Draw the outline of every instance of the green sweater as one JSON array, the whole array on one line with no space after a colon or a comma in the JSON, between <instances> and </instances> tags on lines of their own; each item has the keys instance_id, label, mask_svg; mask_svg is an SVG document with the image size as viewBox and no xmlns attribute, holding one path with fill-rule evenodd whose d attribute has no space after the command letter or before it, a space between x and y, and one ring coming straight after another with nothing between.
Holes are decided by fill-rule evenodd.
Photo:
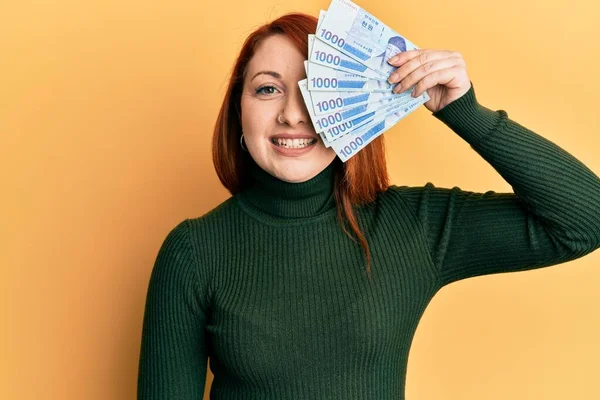
<instances>
[{"instance_id":1,"label":"green sweater","mask_svg":"<svg viewBox=\"0 0 600 400\"><path fill-rule=\"evenodd\" d=\"M476 193L455 188L439 188L428 182L424 187L391 186L371 205L356 211L372 253L372 281L366 275L363 249L338 226L332 188L336 158L324 171L305 183L284 183L255 166L251 171L255 186L230 198L201 217L183 220L170 231L160 249L149 281L143 325L138 381L138 400L199 400L203 398L208 357L214 378L210 399L294 400L349 399L404 399L406 369L411 343L419 321L431 299L442 286L466 278L488 274L528 270L558 264L584 256L600 246L600 178L566 151L508 118L505 110L493 111L478 104L474 89L433 115L470 144L511 185L515 193Z\"/></svg>"}]
</instances>

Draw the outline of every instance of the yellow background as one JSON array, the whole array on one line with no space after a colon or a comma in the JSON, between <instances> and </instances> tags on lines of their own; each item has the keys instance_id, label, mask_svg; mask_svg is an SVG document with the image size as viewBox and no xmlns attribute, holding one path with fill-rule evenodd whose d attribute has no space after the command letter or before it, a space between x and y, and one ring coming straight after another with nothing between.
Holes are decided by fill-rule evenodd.
<instances>
[{"instance_id":1,"label":"yellow background","mask_svg":"<svg viewBox=\"0 0 600 400\"><path fill-rule=\"evenodd\" d=\"M0 174L3 189L0 264L0 399L134 399L145 297L153 261L168 231L184 218L200 216L229 197L217 179L210 157L210 138L230 69L245 36L257 25L294 9L315 15L330 2L325 0L184 1L55 1L4 2L0 7ZM409 358L406 399L600 399L597 362L600 357L600 251L586 257L569 263L528 272L480 277L458 282L442 289L431 303L419 324ZM480 103L490 108L506 110L511 118L563 147L600 174L600 119L598 109L600 86L600 7L596 1L509 0L401 1L364 0L357 2L420 47L456 50L463 54ZM472 190L512 191L498 173L463 141L422 107L387 133L388 159L394 184L434 185Z\"/></svg>"}]
</instances>

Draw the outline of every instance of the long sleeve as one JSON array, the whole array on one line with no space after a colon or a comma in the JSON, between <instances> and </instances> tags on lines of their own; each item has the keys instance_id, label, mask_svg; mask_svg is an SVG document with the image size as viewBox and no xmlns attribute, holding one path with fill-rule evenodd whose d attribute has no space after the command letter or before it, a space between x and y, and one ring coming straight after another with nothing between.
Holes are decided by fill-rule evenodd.
<instances>
[{"instance_id":1,"label":"long sleeve","mask_svg":"<svg viewBox=\"0 0 600 400\"><path fill-rule=\"evenodd\" d=\"M143 324L138 379L137 400L199 400L203 398L206 375L207 352L205 342L205 327L207 307L206 280L205 275L196 263L190 240L188 220L184 220L170 231L159 250L150 278L147 294Z\"/></svg>"},{"instance_id":2,"label":"long sleeve","mask_svg":"<svg viewBox=\"0 0 600 400\"><path fill-rule=\"evenodd\" d=\"M527 270L561 263L584 256L600 246L600 179L588 168L562 148L510 119L504 110L493 111L479 104L472 87L465 95L433 115L444 123L467 142L512 186L514 193L498 193L491 191L480 193L462 190L456 186L451 189L435 187L430 181L423 187L394 186L393 189L413 211L427 240L431 256L439 274L439 286L465 278L487 274Z\"/></svg>"}]
</instances>

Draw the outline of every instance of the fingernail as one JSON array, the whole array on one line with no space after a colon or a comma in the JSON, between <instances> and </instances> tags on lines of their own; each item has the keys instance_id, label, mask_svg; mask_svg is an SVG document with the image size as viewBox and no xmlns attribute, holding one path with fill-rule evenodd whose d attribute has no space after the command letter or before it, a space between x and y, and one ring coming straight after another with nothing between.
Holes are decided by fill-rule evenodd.
<instances>
[{"instance_id":1,"label":"fingernail","mask_svg":"<svg viewBox=\"0 0 600 400\"><path fill-rule=\"evenodd\" d=\"M390 83L394 83L398 80L399 76L399 75L395 73L393 74L388 78L388 82Z\"/></svg>"},{"instance_id":2,"label":"fingernail","mask_svg":"<svg viewBox=\"0 0 600 400\"><path fill-rule=\"evenodd\" d=\"M399 57L399 56L396 55L396 56L391 57L388 61L388 63L392 64L398 61Z\"/></svg>"},{"instance_id":3,"label":"fingernail","mask_svg":"<svg viewBox=\"0 0 600 400\"><path fill-rule=\"evenodd\" d=\"M402 91L402 83L398 83L400 84L396 85L395 89L396 93L401 93Z\"/></svg>"}]
</instances>

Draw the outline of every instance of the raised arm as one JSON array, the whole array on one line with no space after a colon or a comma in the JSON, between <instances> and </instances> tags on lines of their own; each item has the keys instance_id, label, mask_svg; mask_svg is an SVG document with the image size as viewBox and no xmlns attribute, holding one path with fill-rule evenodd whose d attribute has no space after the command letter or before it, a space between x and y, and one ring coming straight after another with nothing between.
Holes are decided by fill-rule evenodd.
<instances>
[{"instance_id":1,"label":"raised arm","mask_svg":"<svg viewBox=\"0 0 600 400\"><path fill-rule=\"evenodd\" d=\"M392 191L412 210L427 238L433 260L439 272L440 285L477 275L524 270L561 263L578 258L600 247L600 179L588 168L562 148L510 119L504 110L493 111L479 104L472 86L465 95L433 114L465 140L512 186L514 193L475 193L455 187L451 189L437 188L430 183L422 187L393 187Z\"/></svg>"}]
</instances>

